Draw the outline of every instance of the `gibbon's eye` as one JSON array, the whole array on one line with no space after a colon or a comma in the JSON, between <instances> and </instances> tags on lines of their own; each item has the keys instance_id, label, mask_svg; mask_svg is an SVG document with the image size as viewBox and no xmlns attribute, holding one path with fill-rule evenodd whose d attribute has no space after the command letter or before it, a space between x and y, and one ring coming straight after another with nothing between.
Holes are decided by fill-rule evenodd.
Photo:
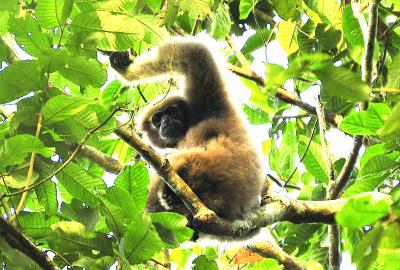
<instances>
[{"instance_id":1,"label":"gibbon's eye","mask_svg":"<svg viewBox=\"0 0 400 270\"><path fill-rule=\"evenodd\" d=\"M178 109L176 105L170 105L172 106L168 106L164 111L167 115L172 116L173 116L177 113Z\"/></svg>"},{"instance_id":2,"label":"gibbon's eye","mask_svg":"<svg viewBox=\"0 0 400 270\"><path fill-rule=\"evenodd\" d=\"M157 112L153 114L151 118L151 123L155 126L159 126L161 122L162 113L161 112Z\"/></svg>"}]
</instances>

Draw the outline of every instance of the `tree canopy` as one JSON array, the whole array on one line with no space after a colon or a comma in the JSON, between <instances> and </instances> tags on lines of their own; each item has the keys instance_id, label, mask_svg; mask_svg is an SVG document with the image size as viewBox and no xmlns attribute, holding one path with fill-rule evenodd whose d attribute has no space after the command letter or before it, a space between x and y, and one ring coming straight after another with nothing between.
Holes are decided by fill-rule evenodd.
<instances>
[{"instance_id":1,"label":"tree canopy","mask_svg":"<svg viewBox=\"0 0 400 270\"><path fill-rule=\"evenodd\" d=\"M288 0L281 1L237 0L99 0L0 0L0 259L3 269L61 269L69 265L75 269L171 269L254 269L338 269L344 253L358 269L397 269L400 262L400 184L400 2L385 0L338 1ZM226 63L219 63L236 73L251 94L241 107L251 125L261 125L266 139L258 146L269 171L265 172L277 195L266 196L264 204L250 220L225 223L217 219L201 228L210 233L227 234L265 225L272 238L241 248L221 249L217 246L181 245L192 237L193 230L187 228L185 218L175 213L145 213L150 166L172 184L180 180L157 165L165 160L146 146L136 134L132 120L143 107L160 94L166 95L176 87L170 80L131 86L125 84L113 75L105 56L110 52L128 50L137 56L174 35L196 35L202 32L218 40L226 57ZM286 53L284 64L270 63L261 52L277 45ZM346 156L333 155L336 149L342 147L344 138L351 138L353 145ZM263 63L265 70L254 69L252 63Z\"/></svg>"}]
</instances>

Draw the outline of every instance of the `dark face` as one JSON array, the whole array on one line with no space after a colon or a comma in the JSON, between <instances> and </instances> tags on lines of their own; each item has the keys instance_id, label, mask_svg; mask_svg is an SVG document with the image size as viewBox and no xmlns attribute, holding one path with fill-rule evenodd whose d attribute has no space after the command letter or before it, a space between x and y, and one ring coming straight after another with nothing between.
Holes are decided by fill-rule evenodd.
<instances>
[{"instance_id":1,"label":"dark face","mask_svg":"<svg viewBox=\"0 0 400 270\"><path fill-rule=\"evenodd\" d=\"M157 129L160 137L165 140L170 144L175 144L186 134L187 130L187 113L184 107L178 104L173 104L167 106L156 112L152 115L151 120L152 125Z\"/></svg>"}]
</instances>

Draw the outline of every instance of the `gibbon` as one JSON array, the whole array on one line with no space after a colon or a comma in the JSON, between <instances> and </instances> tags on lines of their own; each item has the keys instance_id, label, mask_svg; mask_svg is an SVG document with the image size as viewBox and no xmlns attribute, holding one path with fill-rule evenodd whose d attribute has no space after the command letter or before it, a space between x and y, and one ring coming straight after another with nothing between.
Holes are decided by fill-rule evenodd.
<instances>
[{"instance_id":1,"label":"gibbon","mask_svg":"<svg viewBox=\"0 0 400 270\"><path fill-rule=\"evenodd\" d=\"M260 198L264 182L261 172L261 167L258 154L251 142L243 122L229 97L229 91L223 70L224 62L216 62L217 57L204 43L192 38L176 38L162 44L156 49L144 54L133 62L127 52L115 52L110 55L110 65L129 81L141 82L175 73L184 75L184 86L174 95L170 94L153 105L148 105L139 116L138 127L153 147L173 149L166 157L179 175L205 204L219 216L228 220L233 220L244 217L247 213L260 205ZM192 217L181 201L158 176L154 176L150 182L147 212L170 211L177 212L186 216L190 225Z\"/></svg>"}]
</instances>

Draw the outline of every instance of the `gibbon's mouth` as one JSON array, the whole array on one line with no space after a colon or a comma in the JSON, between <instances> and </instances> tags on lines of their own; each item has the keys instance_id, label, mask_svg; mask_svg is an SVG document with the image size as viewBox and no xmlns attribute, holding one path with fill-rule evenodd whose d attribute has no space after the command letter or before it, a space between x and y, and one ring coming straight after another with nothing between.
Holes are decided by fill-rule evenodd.
<instances>
[{"instance_id":1,"label":"gibbon's mouth","mask_svg":"<svg viewBox=\"0 0 400 270\"><path fill-rule=\"evenodd\" d=\"M171 140L176 140L176 139L181 137L184 135L184 131L183 127L184 126L177 122L175 123L170 124L162 129L161 136L165 139Z\"/></svg>"}]
</instances>

